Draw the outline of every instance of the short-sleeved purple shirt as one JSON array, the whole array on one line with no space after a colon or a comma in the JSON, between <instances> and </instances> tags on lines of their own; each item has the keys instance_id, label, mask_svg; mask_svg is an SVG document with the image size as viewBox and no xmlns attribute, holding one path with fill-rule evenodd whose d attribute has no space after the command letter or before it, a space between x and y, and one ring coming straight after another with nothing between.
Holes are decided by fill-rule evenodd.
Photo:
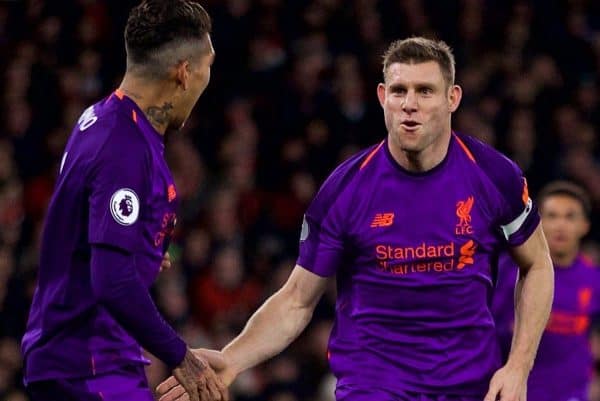
<instances>
[{"instance_id":1,"label":"short-sleeved purple shirt","mask_svg":"<svg viewBox=\"0 0 600 401\"><path fill-rule=\"evenodd\" d=\"M337 276L338 293L335 323L329 343L330 364L340 386L365 386L396 391L473 396L485 396L492 375L500 366L499 347L489 306L493 289L493 276L498 255L509 246L518 246L528 239L539 223L539 215L527 192L526 183L518 166L492 148L473 138L453 133L445 160L426 173L411 173L399 166L390 153L387 140L356 155L338 167L325 182L305 214L297 264L320 276Z\"/></svg>"}]
</instances>

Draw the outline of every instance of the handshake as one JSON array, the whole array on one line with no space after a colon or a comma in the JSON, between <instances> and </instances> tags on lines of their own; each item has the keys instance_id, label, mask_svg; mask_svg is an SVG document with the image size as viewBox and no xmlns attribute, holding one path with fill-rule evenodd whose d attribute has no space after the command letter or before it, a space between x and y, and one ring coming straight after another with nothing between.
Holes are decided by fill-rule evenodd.
<instances>
[{"instance_id":1,"label":"handshake","mask_svg":"<svg viewBox=\"0 0 600 401\"><path fill-rule=\"evenodd\" d=\"M156 389L159 396L159 401L228 401L229 397L227 388L235 378L236 375L222 352L204 349L188 349L182 363L173 370L173 375L158 385Z\"/></svg>"}]
</instances>

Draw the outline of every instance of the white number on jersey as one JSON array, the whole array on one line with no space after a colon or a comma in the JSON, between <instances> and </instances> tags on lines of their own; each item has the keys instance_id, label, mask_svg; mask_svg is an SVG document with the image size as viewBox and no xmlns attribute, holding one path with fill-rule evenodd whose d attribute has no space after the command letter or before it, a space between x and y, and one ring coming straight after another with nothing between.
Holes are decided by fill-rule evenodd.
<instances>
[{"instance_id":1,"label":"white number on jersey","mask_svg":"<svg viewBox=\"0 0 600 401\"><path fill-rule=\"evenodd\" d=\"M78 121L78 123L80 131L84 131L85 130L94 124L98 119L98 118L94 113L94 111L93 106L89 106L83 113L80 117Z\"/></svg>"},{"instance_id":2,"label":"white number on jersey","mask_svg":"<svg viewBox=\"0 0 600 401\"><path fill-rule=\"evenodd\" d=\"M65 152L62 158L59 171L59 174L61 174L67 157L68 152Z\"/></svg>"}]
</instances>

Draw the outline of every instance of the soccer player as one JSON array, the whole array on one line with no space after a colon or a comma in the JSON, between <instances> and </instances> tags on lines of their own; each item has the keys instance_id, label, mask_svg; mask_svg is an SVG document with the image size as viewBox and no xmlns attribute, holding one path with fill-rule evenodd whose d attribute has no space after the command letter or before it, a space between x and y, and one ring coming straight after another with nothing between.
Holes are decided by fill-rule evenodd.
<instances>
[{"instance_id":1,"label":"soccer player","mask_svg":"<svg viewBox=\"0 0 600 401\"><path fill-rule=\"evenodd\" d=\"M242 333L222 350L225 368L219 372L227 385L241 372L282 351L305 327L330 278L337 276L336 318L329 343L328 356L332 371L337 378L336 400L363 401L497 401L525 401L526 382L550 308L553 294L552 266L537 210L528 195L526 183L518 167L495 150L473 138L451 131L451 116L460 104L461 88L454 84L454 57L446 44L419 37L394 42L386 52L383 65L384 82L378 85L377 94L382 107L388 134L385 140L345 161L330 175L307 210L300 235L300 249L297 264L285 285L262 305L250 319ZM517 294L517 319L514 343L508 362L502 367L490 304L493 287L492 264L509 247L521 271ZM157 387L163 401L187 397L172 377Z\"/></svg>"},{"instance_id":2,"label":"soccer player","mask_svg":"<svg viewBox=\"0 0 600 401\"><path fill-rule=\"evenodd\" d=\"M149 288L159 271L176 221L177 195L173 180L164 158L164 135L167 130L181 128L209 81L214 52L210 39L211 19L200 5L190 0L146 0L131 11L125 30L127 69L120 87L109 96L85 110L75 126L64 153L55 190L49 206L42 240L39 277L22 346L25 362L25 381L33 401L52 400L108 400L150 401L154 399L146 380L141 346L166 363L194 401L206 392L217 398L226 397L225 389L204 359L191 353L184 342L161 317L149 294Z\"/></svg>"},{"instance_id":3,"label":"soccer player","mask_svg":"<svg viewBox=\"0 0 600 401\"><path fill-rule=\"evenodd\" d=\"M528 385L528 401L584 401L588 399L586 393L591 378L592 364L592 357L588 339L591 317L600 313L600 272L587 258L579 253L581 239L587 234L590 224L591 203L585 191L574 183L558 181L549 184L540 191L538 201L544 232L547 237L551 256L555 269L555 297L548 324L542 337L534 366L530 374ZM512 332L513 312L512 295L516 278L516 269L504 269L500 266L497 292L494 296L493 310L503 348L510 349L510 339L506 333Z\"/></svg>"}]
</instances>

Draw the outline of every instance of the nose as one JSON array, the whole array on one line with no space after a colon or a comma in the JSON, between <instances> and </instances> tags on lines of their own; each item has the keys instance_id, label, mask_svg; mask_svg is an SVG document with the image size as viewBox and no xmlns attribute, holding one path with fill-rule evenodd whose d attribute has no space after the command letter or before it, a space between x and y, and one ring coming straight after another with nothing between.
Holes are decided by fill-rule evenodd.
<instances>
[{"instance_id":1,"label":"nose","mask_svg":"<svg viewBox=\"0 0 600 401\"><path fill-rule=\"evenodd\" d=\"M411 90L410 90L406 92L406 96L404 97L404 101L402 106L403 110L403 111L408 112L407 113L416 111L418 106L417 101L417 97L415 92Z\"/></svg>"}]
</instances>

